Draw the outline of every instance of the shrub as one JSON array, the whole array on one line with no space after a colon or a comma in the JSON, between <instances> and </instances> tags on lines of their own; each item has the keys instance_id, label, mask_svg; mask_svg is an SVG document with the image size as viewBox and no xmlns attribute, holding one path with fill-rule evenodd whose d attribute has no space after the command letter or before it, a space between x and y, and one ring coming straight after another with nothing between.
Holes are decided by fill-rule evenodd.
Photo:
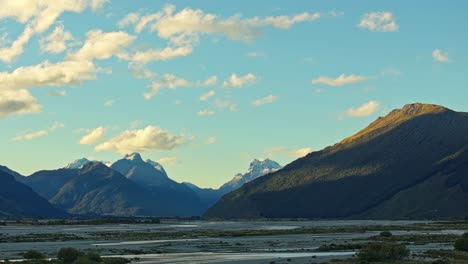
<instances>
[{"instance_id":1,"label":"shrub","mask_svg":"<svg viewBox=\"0 0 468 264\"><path fill-rule=\"evenodd\" d=\"M23 256L24 258L30 260L38 260L45 259L45 255L42 253L34 250L30 250L23 254Z\"/></svg>"},{"instance_id":2,"label":"shrub","mask_svg":"<svg viewBox=\"0 0 468 264\"><path fill-rule=\"evenodd\" d=\"M464 234L463 238L461 238L455 241L455 245L454 246L456 250L461 251L468 252L468 238L464 237L466 236Z\"/></svg>"},{"instance_id":3,"label":"shrub","mask_svg":"<svg viewBox=\"0 0 468 264\"><path fill-rule=\"evenodd\" d=\"M391 232L387 231L382 231L380 234L381 237L386 237L387 238L392 236L393 234Z\"/></svg>"},{"instance_id":4,"label":"shrub","mask_svg":"<svg viewBox=\"0 0 468 264\"><path fill-rule=\"evenodd\" d=\"M380 261L394 261L401 260L409 256L409 251L406 246L401 244L395 243L370 243L361 249L358 255L359 259L365 261L373 262Z\"/></svg>"},{"instance_id":5,"label":"shrub","mask_svg":"<svg viewBox=\"0 0 468 264\"><path fill-rule=\"evenodd\" d=\"M70 264L77 260L79 257L83 255L83 253L76 249L72 248L64 248L60 249L57 255L57 258L66 264Z\"/></svg>"}]
</instances>

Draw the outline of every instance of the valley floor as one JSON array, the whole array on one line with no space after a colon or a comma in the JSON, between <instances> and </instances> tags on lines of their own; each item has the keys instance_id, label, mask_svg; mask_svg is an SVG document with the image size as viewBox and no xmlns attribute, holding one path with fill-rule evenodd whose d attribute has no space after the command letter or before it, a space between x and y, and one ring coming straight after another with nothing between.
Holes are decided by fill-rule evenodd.
<instances>
[{"instance_id":1,"label":"valley floor","mask_svg":"<svg viewBox=\"0 0 468 264\"><path fill-rule=\"evenodd\" d=\"M411 263L417 263L424 260L437 258L434 253L430 256L424 254L444 250L452 253L454 241L468 230L468 223L391 221L233 221L209 222L205 221L164 221L159 224L58 225L37 225L10 223L0 227L0 259L21 259L24 252L28 250L37 250L52 258L61 247L73 247L86 252L94 251L104 256L118 256L130 259L135 263L322 263L331 261L332 259L351 260L337 263L353 263L352 258L361 246L369 242L382 241L393 241L406 244L411 251ZM394 235L388 238L379 236L381 231L389 231Z\"/></svg>"}]
</instances>

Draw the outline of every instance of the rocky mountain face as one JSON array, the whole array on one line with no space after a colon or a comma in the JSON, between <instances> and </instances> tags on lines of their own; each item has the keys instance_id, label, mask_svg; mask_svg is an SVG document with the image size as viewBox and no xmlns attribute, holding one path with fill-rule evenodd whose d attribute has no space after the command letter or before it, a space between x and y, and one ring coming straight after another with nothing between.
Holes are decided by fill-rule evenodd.
<instances>
[{"instance_id":1,"label":"rocky mountain face","mask_svg":"<svg viewBox=\"0 0 468 264\"><path fill-rule=\"evenodd\" d=\"M241 188L225 196L205 214L205 217L228 218L330 218L411 219L463 217L468 216L468 114L452 111L441 106L424 104L411 104L393 111L386 116L378 119L363 130L335 145L313 153L295 161L278 171L246 184Z\"/></svg>"}]
</instances>

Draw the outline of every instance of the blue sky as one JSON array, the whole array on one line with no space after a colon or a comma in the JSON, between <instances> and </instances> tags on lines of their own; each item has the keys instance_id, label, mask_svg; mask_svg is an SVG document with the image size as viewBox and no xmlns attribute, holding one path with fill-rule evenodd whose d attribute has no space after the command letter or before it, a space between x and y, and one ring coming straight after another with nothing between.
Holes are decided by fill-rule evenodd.
<instances>
[{"instance_id":1,"label":"blue sky","mask_svg":"<svg viewBox=\"0 0 468 264\"><path fill-rule=\"evenodd\" d=\"M0 163L27 175L41 169L55 169L81 157L113 162L128 152L142 152L143 157L162 162L171 177L178 181L188 181L204 187L218 187L238 172L245 171L252 159L269 157L284 165L312 150L319 150L357 132L378 117L407 103L420 102L440 104L458 111L467 111L468 33L467 1L345 1L158 1L150 0L128 1L78 0L72 1L33 0L29 1L6 1L0 15L0 102L1 144Z\"/></svg>"}]
</instances>

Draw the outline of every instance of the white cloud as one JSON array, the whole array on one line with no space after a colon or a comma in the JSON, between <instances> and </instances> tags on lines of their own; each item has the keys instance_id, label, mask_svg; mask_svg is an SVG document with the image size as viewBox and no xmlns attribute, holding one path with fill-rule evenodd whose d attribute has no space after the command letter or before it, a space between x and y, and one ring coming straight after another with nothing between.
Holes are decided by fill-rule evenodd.
<instances>
[{"instance_id":1,"label":"white cloud","mask_svg":"<svg viewBox=\"0 0 468 264\"><path fill-rule=\"evenodd\" d=\"M46 136L51 132L64 127L64 124L60 123L61 122L56 122L50 127L42 130L31 132L24 132L20 133L13 139L14 141L31 140L37 138Z\"/></svg>"},{"instance_id":2,"label":"white cloud","mask_svg":"<svg viewBox=\"0 0 468 264\"><path fill-rule=\"evenodd\" d=\"M217 138L215 137L209 137L205 142L205 144L213 144L217 142Z\"/></svg>"},{"instance_id":3,"label":"white cloud","mask_svg":"<svg viewBox=\"0 0 468 264\"><path fill-rule=\"evenodd\" d=\"M202 110L196 113L198 114L196 115L201 116L211 116L216 114L216 112L209 110Z\"/></svg>"},{"instance_id":4,"label":"white cloud","mask_svg":"<svg viewBox=\"0 0 468 264\"><path fill-rule=\"evenodd\" d=\"M200 96L200 101L205 101L214 96L217 93L213 90L210 91Z\"/></svg>"},{"instance_id":5,"label":"white cloud","mask_svg":"<svg viewBox=\"0 0 468 264\"><path fill-rule=\"evenodd\" d=\"M66 50L67 48L67 42L73 39L72 34L69 32L64 31L64 29L63 25L56 27L53 32L46 37L41 39L40 41L40 45L42 52L46 52L56 54L60 53Z\"/></svg>"},{"instance_id":6,"label":"white cloud","mask_svg":"<svg viewBox=\"0 0 468 264\"><path fill-rule=\"evenodd\" d=\"M278 96L270 95L267 96L259 99L252 102L252 105L256 106L260 106L265 104L269 104L275 102L278 98Z\"/></svg>"},{"instance_id":7,"label":"white cloud","mask_svg":"<svg viewBox=\"0 0 468 264\"><path fill-rule=\"evenodd\" d=\"M157 162L164 165L176 165L180 163L181 162L177 159L179 158L173 157L167 157L159 159L158 158Z\"/></svg>"},{"instance_id":8,"label":"white cloud","mask_svg":"<svg viewBox=\"0 0 468 264\"><path fill-rule=\"evenodd\" d=\"M124 27L128 25L135 24L140 20L140 18L139 14L135 13L129 13L128 15L123 18L123 19L118 22L118 26L120 27Z\"/></svg>"},{"instance_id":9,"label":"white cloud","mask_svg":"<svg viewBox=\"0 0 468 264\"><path fill-rule=\"evenodd\" d=\"M449 62L450 60L447 52L443 52L439 49L435 49L432 53L432 56L435 61L442 62Z\"/></svg>"},{"instance_id":10,"label":"white cloud","mask_svg":"<svg viewBox=\"0 0 468 264\"><path fill-rule=\"evenodd\" d=\"M47 94L48 96L53 97L62 97L67 95L65 94L67 94L65 90L61 90L57 91L49 91Z\"/></svg>"},{"instance_id":11,"label":"white cloud","mask_svg":"<svg viewBox=\"0 0 468 264\"><path fill-rule=\"evenodd\" d=\"M396 20L391 12L370 12L372 13L367 13L363 15L359 24L358 25L359 27L371 30L377 32L394 32L399 30L399 26L396 21Z\"/></svg>"},{"instance_id":12,"label":"white cloud","mask_svg":"<svg viewBox=\"0 0 468 264\"><path fill-rule=\"evenodd\" d=\"M161 79L152 81L152 82L149 86L150 91L144 94L145 99L149 99L155 96L160 90L165 89L171 89L173 90L179 88L188 87L213 86L213 79L217 80L217 76L210 76L207 80L203 81L189 81L185 79L176 76L172 74L164 74Z\"/></svg>"},{"instance_id":13,"label":"white cloud","mask_svg":"<svg viewBox=\"0 0 468 264\"><path fill-rule=\"evenodd\" d=\"M90 61L96 59L102 60L107 59L114 56L125 59L128 55L123 51L123 48L127 47L134 41L136 37L128 34L128 33L120 31L118 32L103 32L100 30L92 30L87 33L87 38L83 46L77 51L67 56L69 60L82 61Z\"/></svg>"},{"instance_id":14,"label":"white cloud","mask_svg":"<svg viewBox=\"0 0 468 264\"><path fill-rule=\"evenodd\" d=\"M350 108L344 113L348 116L353 117L362 117L370 115L376 112L378 109L380 105L378 102L374 101L370 101L366 103L365 103L360 106L356 108Z\"/></svg>"},{"instance_id":15,"label":"white cloud","mask_svg":"<svg viewBox=\"0 0 468 264\"><path fill-rule=\"evenodd\" d=\"M144 51L139 51L130 58L131 63L139 63L143 64L155 61L162 61L188 55L192 53L193 47L199 43L200 35L207 34L218 34L223 35L231 39L250 42L262 33L261 29L268 26L280 29L288 29L294 24L303 22L316 20L320 18L320 13L310 13L306 12L290 16L273 16L261 18L257 17L242 19L240 15L235 15L225 19L219 17L215 14L207 13L199 9L185 8L177 12L175 6L171 5L166 5L161 11L145 15L137 13L130 13L118 22L118 26L123 27L133 25L136 33L148 28L152 32L156 32L159 37L168 41L166 48L158 50L151 49Z\"/></svg>"},{"instance_id":16,"label":"white cloud","mask_svg":"<svg viewBox=\"0 0 468 264\"><path fill-rule=\"evenodd\" d=\"M352 74L347 76L344 74L342 74L335 78L333 78L322 76L321 76L313 80L312 79L312 84L322 84L330 86L341 86L349 84L358 83L363 82L369 80L369 78L365 76L355 75Z\"/></svg>"},{"instance_id":17,"label":"white cloud","mask_svg":"<svg viewBox=\"0 0 468 264\"><path fill-rule=\"evenodd\" d=\"M136 152L143 152L149 150L170 150L184 143L185 139L183 135L174 135L156 126L152 126L150 125L143 129L129 130L124 131L120 134L96 146L95 150L99 152L102 151L114 151L122 154L126 154Z\"/></svg>"},{"instance_id":18,"label":"white cloud","mask_svg":"<svg viewBox=\"0 0 468 264\"><path fill-rule=\"evenodd\" d=\"M25 25L25 27L23 31L17 39L11 43L10 47L0 47L0 60L4 62L11 62L24 52L24 47L34 35L43 33L53 25L60 15L65 12L72 12L79 13L83 11L87 8L91 8L94 10L101 7L106 1L100 0L63 0L59 1L51 0L20 0L16 1L2 0L0 3L2 7L0 11L0 19L12 18Z\"/></svg>"},{"instance_id":19,"label":"white cloud","mask_svg":"<svg viewBox=\"0 0 468 264\"><path fill-rule=\"evenodd\" d=\"M217 76L215 76L213 75L203 82L203 85L206 86L213 86L217 84L218 80Z\"/></svg>"},{"instance_id":20,"label":"white cloud","mask_svg":"<svg viewBox=\"0 0 468 264\"><path fill-rule=\"evenodd\" d=\"M153 49L149 49L144 51L137 51L130 59L131 63L144 64L151 62L158 61L164 61L179 57L183 57L188 55L192 53L192 46L183 46L181 47L167 47L163 49L159 49L157 50Z\"/></svg>"},{"instance_id":21,"label":"white cloud","mask_svg":"<svg viewBox=\"0 0 468 264\"><path fill-rule=\"evenodd\" d=\"M41 105L39 105L34 97L27 90L23 89L18 90L2 89L0 86L0 119L12 115L18 115L38 113L41 109Z\"/></svg>"},{"instance_id":22,"label":"white cloud","mask_svg":"<svg viewBox=\"0 0 468 264\"><path fill-rule=\"evenodd\" d=\"M224 81L222 86L227 88L230 87L240 88L246 85L254 83L257 79L257 78L254 74L250 73L247 74L243 76L238 76L237 74L233 74L225 81Z\"/></svg>"},{"instance_id":23,"label":"white cloud","mask_svg":"<svg viewBox=\"0 0 468 264\"><path fill-rule=\"evenodd\" d=\"M163 10L152 14L141 16L137 14L132 14L123 19L119 24L124 26L131 24L135 25L135 30L139 32L148 26L151 31L156 31L159 37L166 39L172 39L177 37L204 34L221 34L231 39L245 41L251 41L261 33L261 28L269 26L281 29L289 29L293 24L316 20L320 18L320 13L310 13L306 12L290 16L271 16L262 18L256 17L246 19L242 19L240 15L235 15L225 19L219 17L215 14L207 13L199 9L184 8L177 13L174 5L166 5Z\"/></svg>"},{"instance_id":24,"label":"white cloud","mask_svg":"<svg viewBox=\"0 0 468 264\"><path fill-rule=\"evenodd\" d=\"M95 143L102 139L105 133L105 128L101 126L102 127L98 127L92 130L87 134L80 139L79 143L83 145L87 145Z\"/></svg>"}]
</instances>

